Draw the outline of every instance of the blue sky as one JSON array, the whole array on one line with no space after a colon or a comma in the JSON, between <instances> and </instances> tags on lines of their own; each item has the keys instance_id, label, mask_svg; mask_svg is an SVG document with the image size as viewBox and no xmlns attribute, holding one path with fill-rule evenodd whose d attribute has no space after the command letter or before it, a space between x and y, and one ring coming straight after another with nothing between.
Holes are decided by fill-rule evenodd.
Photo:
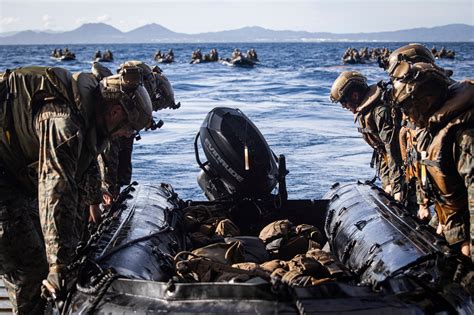
<instances>
[{"instance_id":1,"label":"blue sky","mask_svg":"<svg viewBox=\"0 0 474 315\"><path fill-rule=\"evenodd\" d=\"M139 0L135 1L113 0L64 0L60 1L44 0L0 0L0 32L7 32L31 29L64 31L74 29L86 22L105 22L125 32L148 23L158 23L176 32L191 33L226 30L249 26L260 26L276 30L302 30L314 32L324 32L345 33L387 31L418 27L430 27L455 23L462 23L474 25L474 0L420 0L416 1L404 0L289 0L272 1L264 0L203 0L199 1L169 0Z\"/></svg>"}]
</instances>

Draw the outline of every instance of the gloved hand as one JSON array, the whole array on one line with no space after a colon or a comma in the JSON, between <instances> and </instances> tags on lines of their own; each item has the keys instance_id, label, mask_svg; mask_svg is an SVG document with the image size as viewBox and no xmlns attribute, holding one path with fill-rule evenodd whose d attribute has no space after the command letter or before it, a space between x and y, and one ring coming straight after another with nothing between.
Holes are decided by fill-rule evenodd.
<instances>
[{"instance_id":1,"label":"gloved hand","mask_svg":"<svg viewBox=\"0 0 474 315\"><path fill-rule=\"evenodd\" d=\"M63 301L66 299L67 291L66 282L65 269L66 269L64 265L54 265L51 266L48 274L47 279L42 281L43 286L42 287L42 297L47 298L51 297L55 300Z\"/></svg>"}]
</instances>

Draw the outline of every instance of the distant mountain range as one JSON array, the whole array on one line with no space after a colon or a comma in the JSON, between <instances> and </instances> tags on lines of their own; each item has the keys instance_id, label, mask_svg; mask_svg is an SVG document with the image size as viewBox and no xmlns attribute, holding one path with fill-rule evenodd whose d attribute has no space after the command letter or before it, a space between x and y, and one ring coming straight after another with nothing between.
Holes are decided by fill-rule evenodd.
<instances>
[{"instance_id":1,"label":"distant mountain range","mask_svg":"<svg viewBox=\"0 0 474 315\"><path fill-rule=\"evenodd\" d=\"M177 43L184 42L188 43L205 42L330 42L357 41L414 42L474 42L474 26L465 24L453 24L429 28L417 28L386 32L360 33L352 33L340 34L325 32L287 31L277 31L255 26L233 30L193 34L177 33L157 24L148 24L128 32L123 32L109 25L102 23L85 24L74 30L63 32L39 31L23 31L15 33L0 33L0 45L23 44L81 44L104 43L159 43L170 42Z\"/></svg>"}]
</instances>

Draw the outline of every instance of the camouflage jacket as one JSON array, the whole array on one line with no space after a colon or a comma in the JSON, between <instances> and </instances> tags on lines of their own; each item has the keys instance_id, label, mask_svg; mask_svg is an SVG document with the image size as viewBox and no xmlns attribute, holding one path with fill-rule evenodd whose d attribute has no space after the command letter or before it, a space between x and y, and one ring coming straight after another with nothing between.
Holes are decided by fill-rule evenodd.
<instances>
[{"instance_id":1,"label":"camouflage jacket","mask_svg":"<svg viewBox=\"0 0 474 315\"><path fill-rule=\"evenodd\" d=\"M29 67L12 71L7 80L8 100L4 97L0 97L0 143L1 161L12 180L16 180L19 186L33 195L37 193L39 205L41 222L49 264L67 264L73 256L77 243L78 236L72 232L71 225L83 223L74 221L77 216L79 185L90 167L91 162L102 150L106 140L105 131L96 122L96 108L101 99L97 88L99 83L91 74L79 73L72 75L67 70L59 68Z\"/></svg>"},{"instance_id":2,"label":"camouflage jacket","mask_svg":"<svg viewBox=\"0 0 474 315\"><path fill-rule=\"evenodd\" d=\"M381 89L376 85L372 85L364 99L358 107L354 118L358 121L360 126L359 130L368 144L379 154L382 164L381 175L389 178L382 178L382 182L390 183L392 190L392 194L402 191L404 179L402 168L403 164L400 151L399 140L400 121L397 119L393 119L391 110L389 106L383 102Z\"/></svg>"}]
</instances>

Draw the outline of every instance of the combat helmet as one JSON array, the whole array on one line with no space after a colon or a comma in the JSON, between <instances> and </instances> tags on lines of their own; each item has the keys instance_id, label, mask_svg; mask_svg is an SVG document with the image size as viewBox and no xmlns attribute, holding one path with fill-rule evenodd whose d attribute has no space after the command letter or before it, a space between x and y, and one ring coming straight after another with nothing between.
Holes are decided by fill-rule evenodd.
<instances>
[{"instance_id":1,"label":"combat helmet","mask_svg":"<svg viewBox=\"0 0 474 315\"><path fill-rule=\"evenodd\" d=\"M143 62L135 60L131 60L122 64L118 70L119 74L124 69L131 67L139 67L142 71L144 85L149 94L152 104L154 112L155 111L166 108L170 108L175 109L180 107L180 103L175 104L174 91L168 79L162 72L160 68L156 66L152 68Z\"/></svg>"},{"instance_id":2,"label":"combat helmet","mask_svg":"<svg viewBox=\"0 0 474 315\"><path fill-rule=\"evenodd\" d=\"M416 63L420 62L433 64L435 63L435 59L431 51L423 45L415 43L413 43L401 47L392 52L386 60L382 62L382 66L388 73L391 77L398 63L402 61L406 61L412 63Z\"/></svg>"},{"instance_id":3,"label":"combat helmet","mask_svg":"<svg viewBox=\"0 0 474 315\"><path fill-rule=\"evenodd\" d=\"M341 102L344 98L348 97L349 93L355 90L362 90L364 91L368 89L367 78L360 73L355 71L343 71L339 76L334 82L332 86L330 94L330 98L332 102Z\"/></svg>"},{"instance_id":4,"label":"combat helmet","mask_svg":"<svg viewBox=\"0 0 474 315\"><path fill-rule=\"evenodd\" d=\"M129 67L118 74L106 77L101 80L99 84L101 94L106 102L117 102L121 105L127 116L129 125L136 131L138 131L150 125L152 118L152 106L150 98L147 91L143 86L142 71L139 67Z\"/></svg>"},{"instance_id":5,"label":"combat helmet","mask_svg":"<svg viewBox=\"0 0 474 315\"><path fill-rule=\"evenodd\" d=\"M450 82L448 77L443 70L431 63L419 63L411 64L405 62L401 67L402 70L397 71L398 78L393 80L393 87L391 93L393 104L406 112L414 111L414 107L419 114L425 114L433 110L432 106L427 103L427 96L434 96L439 100L444 100L447 94L448 88Z\"/></svg>"}]
</instances>

